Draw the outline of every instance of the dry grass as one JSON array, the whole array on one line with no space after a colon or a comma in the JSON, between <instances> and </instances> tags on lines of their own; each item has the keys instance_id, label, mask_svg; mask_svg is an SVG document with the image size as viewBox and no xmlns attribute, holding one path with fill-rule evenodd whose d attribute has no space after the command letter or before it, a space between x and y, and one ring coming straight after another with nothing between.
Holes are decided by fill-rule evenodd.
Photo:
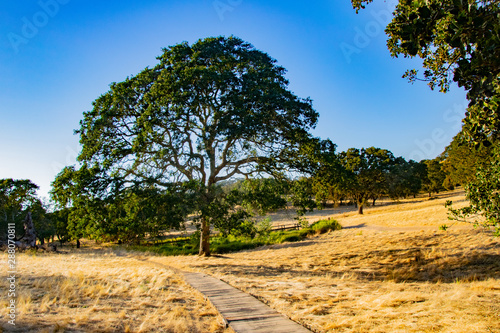
<instances>
[{"instance_id":1,"label":"dry grass","mask_svg":"<svg viewBox=\"0 0 500 333\"><path fill-rule=\"evenodd\" d=\"M387 198L377 200L375 206L365 206L363 215L359 215L355 206L341 206L333 208L328 208L307 213L305 217L311 223L327 218L333 218L341 221L344 226L365 226L370 228L385 227L415 228L430 227L438 227L443 224L449 225L453 223L447 219L447 209L443 206L447 199L454 202L454 208L464 207L467 203L463 189L457 189L457 190L435 194L430 198L426 195L422 195L415 198L410 198L398 201L394 201ZM287 224L294 223L295 211L291 209L269 214L269 216L275 224ZM462 227L467 227L470 225L463 223L457 223L456 225Z\"/></svg>"},{"instance_id":2,"label":"dry grass","mask_svg":"<svg viewBox=\"0 0 500 333\"><path fill-rule=\"evenodd\" d=\"M209 273L259 298L272 307L317 332L500 332L500 240L492 237L490 233L467 226L454 226L446 232L437 230L439 225L450 222L442 205L449 196L464 200L460 193L449 193L435 200L417 199L411 202L370 208L362 218L350 213L338 215L341 224L356 226L297 243L277 245L213 258L183 257L153 258L149 259L185 269Z\"/></svg>"},{"instance_id":3,"label":"dry grass","mask_svg":"<svg viewBox=\"0 0 500 333\"><path fill-rule=\"evenodd\" d=\"M446 192L435 195L430 198L425 195L420 197L403 200L399 202L395 202L387 200L383 200L375 206L370 207L366 209L364 214L360 215L353 211L347 212L335 213L330 216L341 221L344 226L354 226L358 225L373 228L381 227L402 228L401 230L410 229L435 229L441 225L445 224L450 225L455 222L448 220L447 209L443 206L448 199L454 202L454 208L460 208L467 204L463 190L459 189L454 191ZM470 228L470 225L466 223L455 223L454 228Z\"/></svg>"},{"instance_id":4,"label":"dry grass","mask_svg":"<svg viewBox=\"0 0 500 333\"><path fill-rule=\"evenodd\" d=\"M394 204L387 202L366 209L363 216L356 215L352 208L344 207L320 211L309 215L310 222L325 217L335 217L347 228L296 243L275 245L238 253L208 258L194 256L176 257L147 256L104 249L76 250L67 254L38 255L18 254L20 278L19 314L18 319L19 331L52 332L225 332L214 309L174 272L156 264L168 265L187 270L209 273L257 297L275 309L316 332L500 332L500 241L484 230L475 230L468 225L455 225L446 232L437 230L441 224L449 224L443 204L447 198L465 204L462 191L442 194L433 200L423 197ZM1 299L0 312L5 319L6 301ZM281 214L273 214L274 222ZM6 267L6 255L1 260Z\"/></svg>"},{"instance_id":5,"label":"dry grass","mask_svg":"<svg viewBox=\"0 0 500 333\"><path fill-rule=\"evenodd\" d=\"M64 254L18 254L17 309L18 311L15 328L5 322L6 314L7 298L3 296L0 302L1 325L5 331L22 332L210 332L229 332L221 326L222 321L217 312L211 305L206 303L201 295L184 282L181 277L169 270L159 268L150 262L137 260L137 256L109 249L83 249ZM6 295L5 284L2 283L1 295ZM2 265L6 266L6 257L2 255ZM5 282L5 274L0 277Z\"/></svg>"}]
</instances>

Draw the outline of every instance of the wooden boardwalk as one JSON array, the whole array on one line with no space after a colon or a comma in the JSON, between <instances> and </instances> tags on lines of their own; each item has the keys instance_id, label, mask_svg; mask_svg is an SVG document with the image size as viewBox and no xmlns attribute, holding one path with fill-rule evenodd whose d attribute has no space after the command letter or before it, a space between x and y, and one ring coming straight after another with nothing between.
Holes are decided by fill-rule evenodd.
<instances>
[{"instance_id":1,"label":"wooden boardwalk","mask_svg":"<svg viewBox=\"0 0 500 333\"><path fill-rule=\"evenodd\" d=\"M296 323L272 309L252 296L241 291L214 277L201 273L182 272L186 281L193 287L201 292L216 308L223 317L227 324L237 333L311 333L311 331Z\"/></svg>"}]
</instances>

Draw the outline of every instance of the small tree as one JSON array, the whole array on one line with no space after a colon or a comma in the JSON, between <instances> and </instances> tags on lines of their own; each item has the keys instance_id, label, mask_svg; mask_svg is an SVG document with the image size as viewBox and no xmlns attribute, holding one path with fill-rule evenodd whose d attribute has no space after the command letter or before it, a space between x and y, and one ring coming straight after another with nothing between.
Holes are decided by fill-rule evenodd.
<instances>
[{"instance_id":1,"label":"small tree","mask_svg":"<svg viewBox=\"0 0 500 333\"><path fill-rule=\"evenodd\" d=\"M359 214L363 214L363 208L368 199L372 199L374 205L376 199L387 190L387 175L391 167L394 163L394 156L390 151L373 147L360 149L351 148L344 152L340 153L340 160L345 169L349 172L349 176L344 178L345 187L357 204Z\"/></svg>"},{"instance_id":2,"label":"small tree","mask_svg":"<svg viewBox=\"0 0 500 333\"><path fill-rule=\"evenodd\" d=\"M441 160L438 158L431 160L424 160L420 162L425 169L424 177L422 181L423 186L423 190L429 194L429 197L431 197L432 193L438 193L441 191L445 190L444 183L446 176L442 168Z\"/></svg>"}]
</instances>

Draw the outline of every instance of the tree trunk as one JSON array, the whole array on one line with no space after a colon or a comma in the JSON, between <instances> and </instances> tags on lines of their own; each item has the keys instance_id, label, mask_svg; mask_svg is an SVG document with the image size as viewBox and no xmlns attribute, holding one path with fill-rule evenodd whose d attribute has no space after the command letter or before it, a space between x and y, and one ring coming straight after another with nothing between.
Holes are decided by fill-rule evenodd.
<instances>
[{"instance_id":1,"label":"tree trunk","mask_svg":"<svg viewBox=\"0 0 500 333\"><path fill-rule=\"evenodd\" d=\"M25 241L28 248L32 247L36 247L36 234L34 226L32 219L31 212L28 212L26 218L24 222L25 235L26 241Z\"/></svg>"},{"instance_id":2,"label":"tree trunk","mask_svg":"<svg viewBox=\"0 0 500 333\"><path fill-rule=\"evenodd\" d=\"M199 255L202 256L210 256L210 244L209 240L210 236L210 226L206 218L204 217L202 218L201 235L200 242Z\"/></svg>"},{"instance_id":3,"label":"tree trunk","mask_svg":"<svg viewBox=\"0 0 500 333\"><path fill-rule=\"evenodd\" d=\"M363 204L362 202L358 202L357 204L358 210L358 214L363 214Z\"/></svg>"},{"instance_id":4,"label":"tree trunk","mask_svg":"<svg viewBox=\"0 0 500 333\"><path fill-rule=\"evenodd\" d=\"M373 202L372 206L375 206L376 198L373 198Z\"/></svg>"},{"instance_id":5,"label":"tree trunk","mask_svg":"<svg viewBox=\"0 0 500 333\"><path fill-rule=\"evenodd\" d=\"M76 247L79 248L80 248L80 241L78 238L76 241Z\"/></svg>"}]
</instances>

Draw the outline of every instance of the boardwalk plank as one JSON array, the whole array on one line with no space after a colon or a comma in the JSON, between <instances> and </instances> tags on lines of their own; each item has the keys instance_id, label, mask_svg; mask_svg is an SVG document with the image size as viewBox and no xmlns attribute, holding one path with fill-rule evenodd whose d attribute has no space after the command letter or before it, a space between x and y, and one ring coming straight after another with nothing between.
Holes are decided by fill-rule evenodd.
<instances>
[{"instance_id":1,"label":"boardwalk plank","mask_svg":"<svg viewBox=\"0 0 500 333\"><path fill-rule=\"evenodd\" d=\"M220 280L208 275L200 273L193 273L183 272L186 281L192 286L203 294L214 305L234 331L240 333L311 333L309 330L287 318L258 300L258 299L235 288Z\"/></svg>"}]
</instances>

